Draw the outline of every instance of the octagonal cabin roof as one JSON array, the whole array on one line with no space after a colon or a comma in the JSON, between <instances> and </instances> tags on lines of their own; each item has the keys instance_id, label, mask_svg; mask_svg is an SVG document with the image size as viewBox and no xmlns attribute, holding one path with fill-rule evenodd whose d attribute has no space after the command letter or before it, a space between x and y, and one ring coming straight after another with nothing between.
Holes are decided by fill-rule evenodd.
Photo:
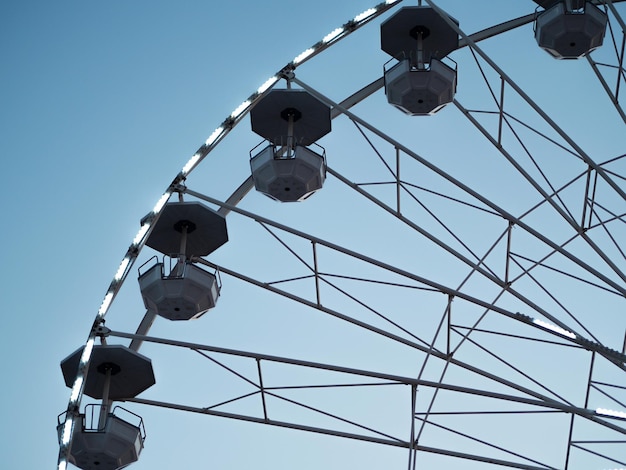
<instances>
[{"instance_id":1,"label":"octagonal cabin roof","mask_svg":"<svg viewBox=\"0 0 626 470\"><path fill-rule=\"evenodd\" d=\"M102 399L107 369L111 371L109 398L115 400L133 398L151 386L155 384L155 377L150 359L129 348L122 345L94 345L84 388L84 393L93 398ZM64 359L61 363L61 367L65 382L68 387L72 387L75 380L79 364L84 349L84 345Z\"/></svg>"},{"instance_id":2,"label":"octagonal cabin roof","mask_svg":"<svg viewBox=\"0 0 626 470\"><path fill-rule=\"evenodd\" d=\"M331 124L330 107L303 89L273 89L251 110L250 115L252 131L276 145L286 145L289 134L289 120L291 116L293 125L292 132L294 143L306 146L310 145L331 131Z\"/></svg>"},{"instance_id":3,"label":"octagonal cabin roof","mask_svg":"<svg viewBox=\"0 0 626 470\"><path fill-rule=\"evenodd\" d=\"M381 49L393 57L399 59L408 58L417 51L418 43L418 34L422 34L422 49L425 62L429 62L431 58L443 58L458 48L459 43L457 31L432 8L424 6L403 7L395 14L381 24ZM449 18L458 25L458 21L451 17Z\"/></svg>"},{"instance_id":4,"label":"octagonal cabin roof","mask_svg":"<svg viewBox=\"0 0 626 470\"><path fill-rule=\"evenodd\" d=\"M192 201L190 202L173 202L166 204L146 242L148 246L162 253L167 255L180 253L184 227L186 229L185 255L190 256L204 256L211 253L228 241L228 236L225 217L199 202Z\"/></svg>"}]
</instances>

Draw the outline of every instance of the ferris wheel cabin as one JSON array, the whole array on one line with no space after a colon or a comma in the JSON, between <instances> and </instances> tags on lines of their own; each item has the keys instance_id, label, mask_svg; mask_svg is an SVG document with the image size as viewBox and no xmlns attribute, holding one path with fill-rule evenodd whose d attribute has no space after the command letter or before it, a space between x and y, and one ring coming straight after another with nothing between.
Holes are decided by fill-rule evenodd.
<instances>
[{"instance_id":1,"label":"ferris wheel cabin","mask_svg":"<svg viewBox=\"0 0 626 470\"><path fill-rule=\"evenodd\" d=\"M101 399L101 404L88 404L83 413L76 412L72 417L75 421L72 434L72 445L67 459L75 466L84 470L115 470L123 468L138 460L145 441L145 433L142 418L118 406L110 412L112 401L133 398L155 384L154 373L150 359L122 345L101 345L93 346L89 368L84 385L84 393L92 398ZM81 347L62 361L61 366L66 385L71 388L74 383L85 347ZM67 411L59 416L57 431L61 442L68 415Z\"/></svg>"},{"instance_id":2,"label":"ferris wheel cabin","mask_svg":"<svg viewBox=\"0 0 626 470\"><path fill-rule=\"evenodd\" d=\"M220 292L220 287L216 275L205 270L187 260L181 263L180 260L165 257L163 262L156 261L155 257L150 260L153 264L148 270L140 274L138 279L143 300L146 308L153 311L163 318L174 320L187 320L196 319L215 306ZM166 270L165 259L168 259L176 265Z\"/></svg>"},{"instance_id":3,"label":"ferris wheel cabin","mask_svg":"<svg viewBox=\"0 0 626 470\"><path fill-rule=\"evenodd\" d=\"M399 62L385 71L384 76L385 91L388 102L408 115L433 115L453 100L457 83L457 70L441 61L450 53L458 48L458 35L455 29L449 24L448 20L458 24L453 18L443 18L431 8L419 6L417 7L405 7L381 24L381 49Z\"/></svg>"},{"instance_id":4,"label":"ferris wheel cabin","mask_svg":"<svg viewBox=\"0 0 626 470\"><path fill-rule=\"evenodd\" d=\"M588 1L574 0L564 0L555 2L537 2L546 6L546 10L538 14L535 23L535 38L540 47L557 59L577 59L586 55L602 45L608 20L607 15L599 7Z\"/></svg>"},{"instance_id":5,"label":"ferris wheel cabin","mask_svg":"<svg viewBox=\"0 0 626 470\"><path fill-rule=\"evenodd\" d=\"M252 130L271 143L256 154L256 147L251 152L250 167L256 190L275 200L282 202L291 202L302 201L323 187L326 175L326 161L324 149L318 146L321 150L319 153L308 147L331 131L330 107L304 90L287 88L289 89L274 89L255 106L250 113Z\"/></svg>"},{"instance_id":6,"label":"ferris wheel cabin","mask_svg":"<svg viewBox=\"0 0 626 470\"><path fill-rule=\"evenodd\" d=\"M297 145L289 157L281 157L281 149L273 145L268 145L259 153L251 157L250 164L256 190L279 202L289 202L302 201L306 199L318 190L322 188L326 175L325 153L317 153L306 147Z\"/></svg>"},{"instance_id":7,"label":"ferris wheel cabin","mask_svg":"<svg viewBox=\"0 0 626 470\"><path fill-rule=\"evenodd\" d=\"M138 280L142 297L146 308L169 320L189 320L198 318L216 305L221 290L216 273L209 272L192 262L192 258L208 255L228 241L228 237L225 218L215 211L198 202L173 202L166 205L146 243L146 244L165 255L160 263L155 256L140 268ZM151 263L150 267L142 273L142 268ZM166 267L166 258L171 262Z\"/></svg>"},{"instance_id":8,"label":"ferris wheel cabin","mask_svg":"<svg viewBox=\"0 0 626 470\"><path fill-rule=\"evenodd\" d=\"M138 460L144 446L145 432L142 419L138 416L118 406L110 413L106 413L106 419L101 423L101 405L92 405L85 406L85 413L79 414L73 433L72 442L73 440L69 461L78 468L85 470L115 470L123 468ZM59 439L63 428L63 423L58 423ZM120 415L126 415L123 419Z\"/></svg>"}]
</instances>

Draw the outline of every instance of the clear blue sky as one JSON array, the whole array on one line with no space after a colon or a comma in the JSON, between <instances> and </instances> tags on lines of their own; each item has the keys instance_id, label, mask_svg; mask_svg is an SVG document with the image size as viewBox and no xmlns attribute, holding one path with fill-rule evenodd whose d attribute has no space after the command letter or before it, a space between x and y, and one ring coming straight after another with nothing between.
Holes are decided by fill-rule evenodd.
<instances>
[{"instance_id":1,"label":"clear blue sky","mask_svg":"<svg viewBox=\"0 0 626 470\"><path fill-rule=\"evenodd\" d=\"M54 468L57 459L56 416L65 409L69 393L62 380L59 361L84 343L104 293L138 227L174 176L223 119L267 79L307 47L375 3L369 0L298 2L284 0L212 2L125 1L99 2L6 1L0 5L0 150L5 191L2 208L4 326L0 331L0 346L5 363L1 402L3 468L28 469ZM146 418L148 438L141 460L130 468L232 469L247 467L274 469L407 468L405 451L227 420L126 405ZM401 348L366 341L352 330L316 313L296 317L292 303L251 296L254 291L224 277L224 292L217 309L191 325L172 325L159 318L155 334L211 344L410 375L419 373ZM504 61L503 66L600 163L625 152L624 128L583 61L558 63L536 49L530 24L500 39L484 43L485 50ZM326 188L307 202L309 211L274 205L252 192L244 207L302 227L338 243L378 255L418 274L456 288L468 271L421 244L413 245L408 233L388 233L389 215L369 215L372 207L360 205L331 177ZM382 90L359 108L385 131L395 131L448 172L457 170L485 194L519 215L540 199L527 188L517 192L510 167L478 163L489 147L477 131L460 130L467 122L456 109L447 109L425 121L389 111ZM375 21L301 68L297 76L337 101L379 77L386 57L379 49L379 25ZM260 139L250 133L247 118L215 151L215 164L206 161L189 187L223 199L246 177L248 152ZM181 375L160 378L152 398L204 400L215 402L226 398L237 383L205 381L198 372L202 361L146 346L158 372L171 367ZM272 279L300 275L299 265L273 264L272 251L282 252L276 243L255 244L249 223L234 218L228 222L232 244L216 253L215 263L241 268L251 261L251 272ZM531 0L439 1L469 33L535 10ZM364 182L382 176L359 159L368 150L346 121L336 121L334 133L324 139L330 165ZM142 313L133 270L107 325L114 329L132 331ZM431 207L447 214L483 253L505 226L454 216L455 209L439 202ZM486 91L477 91L478 75L468 53L452 56L459 64L458 100L470 108L487 104ZM623 303L602 303L606 318L594 325L594 333L609 347L621 350L624 334ZM561 185L581 169L569 166L566 154L529 136L534 153L556 157L544 163L550 179ZM382 424L405 438L410 421L395 422L385 419L409 405L389 396L369 397ZM561 244L566 229L541 212L530 220ZM561 296L594 307L592 291L583 293L564 281ZM468 284L467 292L491 303L497 291L482 280ZM364 296L399 312L407 305L373 289ZM624 214L624 203L603 185L599 192L612 210ZM520 286L532 299L551 305L546 295L528 283ZM343 396L334 398L347 413L362 406ZM407 173L426 186L435 180L408 166ZM419 303L440 313L441 298L424 298ZM343 262L324 252L330 268L341 271ZM603 264L583 247L578 253L595 266ZM299 378L279 369L274 377L283 382ZM614 248L606 248L623 270L626 264ZM521 118L533 115L526 105L514 108ZM537 422L529 422L523 434L536 433ZM350 266L347 271L367 273L369 268ZM301 245L303 256L310 256L310 245ZM613 170L625 174L623 159ZM407 312L399 313L401 320L411 322ZM572 368L584 376L586 365ZM483 241L480 225L491 237ZM505 308L520 308L510 299ZM419 220L423 212L407 212ZM431 318L419 320L434 328ZM504 321L506 331L518 331Z\"/></svg>"}]
</instances>

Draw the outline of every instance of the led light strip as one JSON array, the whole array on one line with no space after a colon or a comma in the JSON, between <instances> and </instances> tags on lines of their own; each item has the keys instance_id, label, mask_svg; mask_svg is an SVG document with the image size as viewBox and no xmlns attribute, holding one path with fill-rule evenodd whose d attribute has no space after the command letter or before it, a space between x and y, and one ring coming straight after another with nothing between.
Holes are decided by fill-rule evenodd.
<instances>
[{"instance_id":1,"label":"led light strip","mask_svg":"<svg viewBox=\"0 0 626 470\"><path fill-rule=\"evenodd\" d=\"M249 111L256 102L282 78L286 70L294 70L295 68L396 5L403 0L388 0L357 15L342 26L333 30L320 41L297 56L279 72L265 81L253 94L239 105L209 137L184 166L154 207L150 214L144 218L141 227L117 270L100 307L81 357L76 378L72 387L60 444L57 470L66 470L75 421L75 414L79 409L88 367L96 337L96 329L104 318L114 298L126 277L147 237L153 224L172 194L171 188L185 179L210 152Z\"/></svg>"},{"instance_id":2,"label":"led light strip","mask_svg":"<svg viewBox=\"0 0 626 470\"><path fill-rule=\"evenodd\" d=\"M594 411L599 415L611 417L618 418L626 420L626 412L613 410L602 408L598 408Z\"/></svg>"},{"instance_id":3,"label":"led light strip","mask_svg":"<svg viewBox=\"0 0 626 470\"><path fill-rule=\"evenodd\" d=\"M622 363L626 364L626 353L615 350L595 341L590 340L583 336L567 329L563 326L558 325L517 312L513 316L513 317L527 324L533 325L545 331L558 334L560 336L568 339L588 350L597 352L613 360L616 359Z\"/></svg>"},{"instance_id":4,"label":"led light strip","mask_svg":"<svg viewBox=\"0 0 626 470\"><path fill-rule=\"evenodd\" d=\"M576 334L561 327L556 325L554 325L539 319L533 319L532 323L539 326L543 328L554 332L563 336L567 337L571 339L578 339Z\"/></svg>"}]
</instances>

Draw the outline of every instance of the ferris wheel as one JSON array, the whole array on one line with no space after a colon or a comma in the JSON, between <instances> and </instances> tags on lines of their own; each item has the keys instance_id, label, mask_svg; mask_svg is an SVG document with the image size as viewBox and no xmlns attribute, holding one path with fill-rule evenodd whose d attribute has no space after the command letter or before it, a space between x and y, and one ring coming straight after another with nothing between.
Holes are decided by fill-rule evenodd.
<instances>
[{"instance_id":1,"label":"ferris wheel","mask_svg":"<svg viewBox=\"0 0 626 470\"><path fill-rule=\"evenodd\" d=\"M176 450L179 468L208 468L206 447L231 455L231 468L253 462L259 468L345 468L346 464L368 468L559 469L625 468L626 464L626 114L624 105L626 25L624 3L614 0L527 0L527 13L477 30L465 30L467 2L387 0L343 23L270 77L221 123L173 179L153 209L143 219L110 284L85 342L60 363L71 398L57 425L60 446L58 468L106 469L167 467L164 446ZM341 47L361 41L372 51L346 57Z\"/></svg>"}]
</instances>

